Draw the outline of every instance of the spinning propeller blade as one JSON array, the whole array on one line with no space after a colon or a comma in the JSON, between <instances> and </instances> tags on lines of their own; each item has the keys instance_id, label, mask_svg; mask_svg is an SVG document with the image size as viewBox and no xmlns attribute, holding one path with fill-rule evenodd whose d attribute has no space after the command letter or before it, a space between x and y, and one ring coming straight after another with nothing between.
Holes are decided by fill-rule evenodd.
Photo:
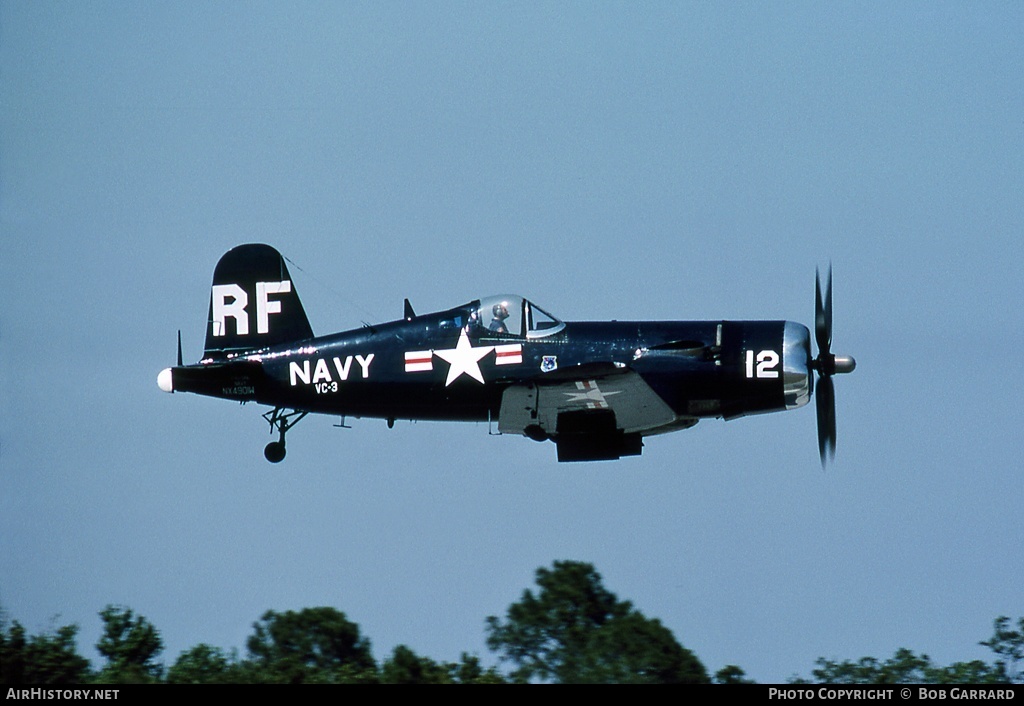
<instances>
[{"instance_id":1,"label":"spinning propeller blade","mask_svg":"<svg viewBox=\"0 0 1024 706\"><path fill-rule=\"evenodd\" d=\"M827 354L830 350L832 339L832 298L831 294L832 274L832 268L830 263L826 288L825 303L822 303L820 273L816 269L816 299L815 332L816 341L819 351Z\"/></svg>"},{"instance_id":2,"label":"spinning propeller blade","mask_svg":"<svg viewBox=\"0 0 1024 706\"><path fill-rule=\"evenodd\" d=\"M816 271L816 291L815 338L818 349L818 356L812 364L818 374L819 379L814 392L816 405L819 454L823 469L826 465L826 458L834 458L837 437L836 428L835 395L832 375L839 373L849 373L855 369L856 363L852 357L838 357L831 353L832 335L832 268L830 263L823 302L820 277L820 272Z\"/></svg>"}]
</instances>

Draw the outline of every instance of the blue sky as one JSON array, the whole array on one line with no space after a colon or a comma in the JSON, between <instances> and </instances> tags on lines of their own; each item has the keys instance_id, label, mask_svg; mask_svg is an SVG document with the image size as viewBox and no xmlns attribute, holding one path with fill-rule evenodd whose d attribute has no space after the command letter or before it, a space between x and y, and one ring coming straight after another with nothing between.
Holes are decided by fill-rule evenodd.
<instances>
[{"instance_id":1,"label":"blue sky","mask_svg":"<svg viewBox=\"0 0 1024 706\"><path fill-rule=\"evenodd\" d=\"M161 629L167 663L199 641L239 650L262 612L331 604L361 626L380 660L400 643L440 661L474 651L490 664L483 625L531 586L535 569L562 558L593 562L611 590L662 622L713 671L735 663L761 682L809 674L815 658L887 657L903 645L943 662L983 657L994 617L1024 615L1021 476L1024 135L1024 10L1019 3L157 3L0 2L0 378L0 606L34 632L71 622L81 625L80 648L91 655L106 603L129 605ZM487 435L487 426L351 420L352 430L312 416L289 434L289 456L279 467L265 463L263 408L158 391L154 377L174 360L177 329L189 361L201 354L213 267L223 252L243 242L268 242L284 253L315 332L326 333L401 316L403 296L426 312L496 292L517 291L563 319L787 319L812 324L814 268L835 263L835 350L857 356L857 372L836 380L839 434L836 463L823 473L818 464L813 408L699 426L648 441L643 456L612 463L558 465L553 445Z\"/></svg>"}]
</instances>

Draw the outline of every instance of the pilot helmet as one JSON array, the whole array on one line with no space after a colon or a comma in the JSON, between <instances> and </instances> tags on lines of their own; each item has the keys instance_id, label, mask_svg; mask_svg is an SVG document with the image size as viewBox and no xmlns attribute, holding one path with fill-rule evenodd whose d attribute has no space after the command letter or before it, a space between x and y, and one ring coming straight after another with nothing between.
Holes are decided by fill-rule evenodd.
<instances>
[{"instance_id":1,"label":"pilot helmet","mask_svg":"<svg viewBox=\"0 0 1024 706\"><path fill-rule=\"evenodd\" d=\"M509 315L506 304L505 302L499 302L493 306L493 314L494 318L499 319L506 319Z\"/></svg>"}]
</instances>

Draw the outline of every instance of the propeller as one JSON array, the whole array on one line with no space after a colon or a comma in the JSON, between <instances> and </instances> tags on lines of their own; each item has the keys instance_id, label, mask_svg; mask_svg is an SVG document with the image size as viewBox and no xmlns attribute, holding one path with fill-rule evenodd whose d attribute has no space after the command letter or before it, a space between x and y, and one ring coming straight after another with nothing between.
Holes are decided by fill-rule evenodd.
<instances>
[{"instance_id":1,"label":"propeller","mask_svg":"<svg viewBox=\"0 0 1024 706\"><path fill-rule=\"evenodd\" d=\"M831 352L832 336L832 268L830 263L823 302L820 274L816 269L816 291L815 338L818 350L818 356L812 363L812 367L817 371L819 379L815 391L819 453L823 469L826 464L826 458L834 458L836 445L836 425L835 396L832 375L852 372L856 366L854 358L847 356L836 356Z\"/></svg>"}]
</instances>

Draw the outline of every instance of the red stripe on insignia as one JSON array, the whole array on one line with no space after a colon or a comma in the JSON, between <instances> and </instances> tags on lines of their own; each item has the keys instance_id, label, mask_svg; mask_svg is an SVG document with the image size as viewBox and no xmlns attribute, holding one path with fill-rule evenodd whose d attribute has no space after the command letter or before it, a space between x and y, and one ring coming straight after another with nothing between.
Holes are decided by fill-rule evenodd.
<instances>
[{"instance_id":1,"label":"red stripe on insignia","mask_svg":"<svg viewBox=\"0 0 1024 706\"><path fill-rule=\"evenodd\" d=\"M515 364L522 363L522 348L521 344L511 344L513 345L495 346L496 359L495 364L500 365Z\"/></svg>"},{"instance_id":2,"label":"red stripe on insignia","mask_svg":"<svg viewBox=\"0 0 1024 706\"><path fill-rule=\"evenodd\" d=\"M432 370L432 351L417 351L415 352L405 352L405 372L420 372Z\"/></svg>"}]
</instances>

